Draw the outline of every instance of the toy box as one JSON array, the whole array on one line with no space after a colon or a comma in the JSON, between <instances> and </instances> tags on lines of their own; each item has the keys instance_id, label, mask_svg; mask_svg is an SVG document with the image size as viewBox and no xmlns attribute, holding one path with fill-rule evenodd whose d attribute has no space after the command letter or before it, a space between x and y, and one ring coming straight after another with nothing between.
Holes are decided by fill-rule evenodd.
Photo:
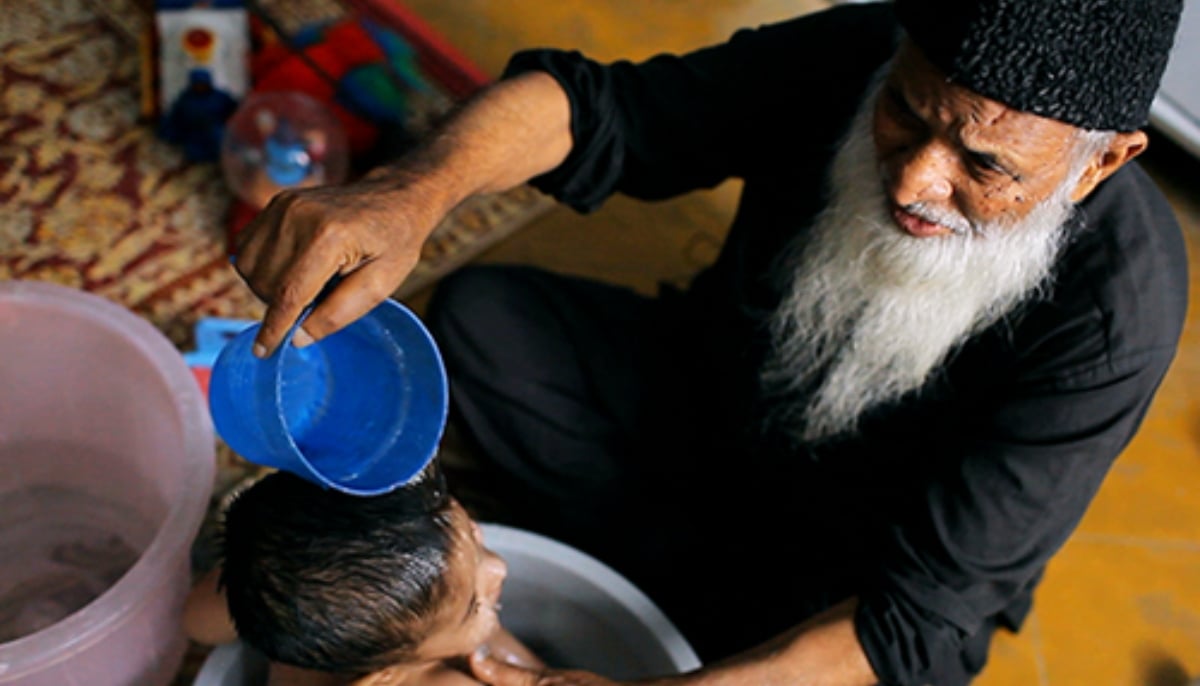
<instances>
[{"instance_id":1,"label":"toy box","mask_svg":"<svg viewBox=\"0 0 1200 686\"><path fill-rule=\"evenodd\" d=\"M248 13L242 0L155 0L155 24L157 48L158 108L160 113L168 112L187 87L192 76L198 71L208 72L213 89L227 94L238 101L248 92L250 82L248 65L250 49Z\"/></svg>"},{"instance_id":2,"label":"toy box","mask_svg":"<svg viewBox=\"0 0 1200 686\"><path fill-rule=\"evenodd\" d=\"M247 11L240 0L155 0L154 40L155 92L152 116L158 115L158 131L165 140L180 145L189 161L203 162L216 160L226 120L230 117L249 88L249 43Z\"/></svg>"}]
</instances>

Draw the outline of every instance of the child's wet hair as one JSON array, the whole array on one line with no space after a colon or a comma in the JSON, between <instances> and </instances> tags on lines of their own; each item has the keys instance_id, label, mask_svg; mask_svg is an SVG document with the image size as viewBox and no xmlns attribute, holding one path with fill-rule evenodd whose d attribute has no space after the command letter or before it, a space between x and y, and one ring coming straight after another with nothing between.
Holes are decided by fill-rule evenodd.
<instances>
[{"instance_id":1,"label":"child's wet hair","mask_svg":"<svg viewBox=\"0 0 1200 686\"><path fill-rule=\"evenodd\" d=\"M286 472L271 473L234 498L225 514L221 543L224 556L221 580L239 637L271 659L298 667L348 675L367 674L407 658L422 641L446 591L444 579L454 537L451 501L436 460L408 485L387 494L363 498L325 489Z\"/></svg>"}]
</instances>

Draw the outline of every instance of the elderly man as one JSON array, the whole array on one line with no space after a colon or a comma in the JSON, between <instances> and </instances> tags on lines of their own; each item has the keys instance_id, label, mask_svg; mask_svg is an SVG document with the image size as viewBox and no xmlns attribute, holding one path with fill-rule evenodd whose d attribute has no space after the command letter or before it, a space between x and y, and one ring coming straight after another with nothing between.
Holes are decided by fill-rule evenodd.
<instances>
[{"instance_id":1,"label":"elderly man","mask_svg":"<svg viewBox=\"0 0 1200 686\"><path fill-rule=\"evenodd\" d=\"M491 483L511 501L507 518L586 548L624 571L665 608L711 665L672 683L965 684L982 668L994 629L1020 627L1043 569L1076 526L1114 459L1134 434L1174 354L1186 307L1186 258L1178 227L1164 199L1132 160L1147 146L1143 127L1182 11L1180 0L901 0L891 4L847 6L754 30L688 55L602 65L571 52L535 51L515 56L504 78L400 163L356 185L286 194L255 220L237 266L270 306L258 342L266 355L331 276L345 279L306 319L298 344L330 334L387 296L404 279L433 225L463 197L528 181L584 212L616 192L654 200L740 177L745 190L723 253L685 292L665 291L655 298L525 267L464 270L440 287L429 316L450 368L455 417L487 458ZM527 673L480 657L472 663L482 681L507 685L607 683L592 674Z\"/></svg>"}]
</instances>

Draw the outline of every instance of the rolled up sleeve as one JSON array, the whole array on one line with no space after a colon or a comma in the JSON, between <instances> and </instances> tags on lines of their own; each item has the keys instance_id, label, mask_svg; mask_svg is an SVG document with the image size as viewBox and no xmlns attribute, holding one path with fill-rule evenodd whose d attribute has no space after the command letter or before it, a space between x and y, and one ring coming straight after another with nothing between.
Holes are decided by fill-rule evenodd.
<instances>
[{"instance_id":1,"label":"rolled up sleeve","mask_svg":"<svg viewBox=\"0 0 1200 686\"><path fill-rule=\"evenodd\" d=\"M820 147L833 145L860 100L865 65L880 65L891 52L892 19L889 7L840 8L735 33L729 41L682 55L661 54L639 63L624 61L602 64L574 51L540 49L516 53L507 65L503 79L534 70L548 73L564 88L570 102L573 149L561 166L533 180L532 184L581 212L596 210L615 191L648 200L667 198L753 173L769 175L807 152L785 142L798 140ZM832 64L827 56L838 36L863 35L863 48Z\"/></svg>"}]
</instances>

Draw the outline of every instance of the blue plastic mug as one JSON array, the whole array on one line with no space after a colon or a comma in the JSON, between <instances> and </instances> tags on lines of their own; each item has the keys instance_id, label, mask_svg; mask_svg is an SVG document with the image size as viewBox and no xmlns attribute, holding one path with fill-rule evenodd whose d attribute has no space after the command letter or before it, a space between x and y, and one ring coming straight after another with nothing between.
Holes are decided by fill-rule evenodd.
<instances>
[{"instance_id":1,"label":"blue plastic mug","mask_svg":"<svg viewBox=\"0 0 1200 686\"><path fill-rule=\"evenodd\" d=\"M439 351L428 331L413 312L389 299L346 328L300 350L291 344L294 328L270 359L258 359L251 352L259 326L253 325L230 340L213 365L209 388L210 409L217 432L233 451L252 463L285 470L323 486L356 495L380 495L408 483L434 458L445 426L448 404L447 378Z\"/></svg>"}]
</instances>

